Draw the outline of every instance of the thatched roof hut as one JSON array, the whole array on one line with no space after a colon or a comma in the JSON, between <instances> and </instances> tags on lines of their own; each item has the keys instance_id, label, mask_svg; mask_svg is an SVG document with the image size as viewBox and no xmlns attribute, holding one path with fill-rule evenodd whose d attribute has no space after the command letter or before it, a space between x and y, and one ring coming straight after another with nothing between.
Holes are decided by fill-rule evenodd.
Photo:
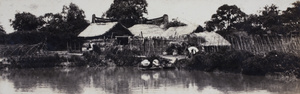
<instances>
[{"instance_id":1,"label":"thatched roof hut","mask_svg":"<svg viewBox=\"0 0 300 94\"><path fill-rule=\"evenodd\" d=\"M195 33L191 34L191 36L196 37L202 38L206 41L202 43L200 43L200 45L205 46L230 46L231 44L225 39L220 35L214 32L201 32L199 33Z\"/></svg>"},{"instance_id":2,"label":"thatched roof hut","mask_svg":"<svg viewBox=\"0 0 300 94\"><path fill-rule=\"evenodd\" d=\"M156 25L146 24L137 24L129 28L130 32L135 36L144 37L162 37L162 33L165 31L163 29Z\"/></svg>"},{"instance_id":3,"label":"thatched roof hut","mask_svg":"<svg viewBox=\"0 0 300 94\"><path fill-rule=\"evenodd\" d=\"M185 26L173 27L171 27L165 31L162 35L162 36L167 37L178 37L187 35L191 34L195 29L196 31L197 26L195 25L189 25Z\"/></svg>"},{"instance_id":4,"label":"thatched roof hut","mask_svg":"<svg viewBox=\"0 0 300 94\"><path fill-rule=\"evenodd\" d=\"M116 22L109 22L105 23L94 23L90 24L87 28L78 35L78 37L89 38L115 38L117 36L133 36L133 34L125 27L120 23Z\"/></svg>"}]
</instances>

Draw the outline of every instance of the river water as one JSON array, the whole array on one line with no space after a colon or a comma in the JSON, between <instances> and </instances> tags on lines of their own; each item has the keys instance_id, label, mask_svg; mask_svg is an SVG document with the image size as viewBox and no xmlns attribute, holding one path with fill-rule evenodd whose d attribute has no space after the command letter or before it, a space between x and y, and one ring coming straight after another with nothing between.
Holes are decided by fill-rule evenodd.
<instances>
[{"instance_id":1,"label":"river water","mask_svg":"<svg viewBox=\"0 0 300 94\"><path fill-rule=\"evenodd\" d=\"M248 76L246 75L226 73L213 73L191 70L168 70L146 71L141 71L134 67L103 67L99 68L53 68L31 69L13 69L6 71L0 71L0 94L300 94L300 81L296 80L291 81L281 80L275 77Z\"/></svg>"}]
</instances>

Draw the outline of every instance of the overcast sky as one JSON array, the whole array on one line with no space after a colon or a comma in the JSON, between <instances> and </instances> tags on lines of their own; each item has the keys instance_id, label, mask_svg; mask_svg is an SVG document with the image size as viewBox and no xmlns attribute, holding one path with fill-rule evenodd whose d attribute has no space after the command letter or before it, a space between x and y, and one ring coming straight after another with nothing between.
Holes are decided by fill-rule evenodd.
<instances>
[{"instance_id":1,"label":"overcast sky","mask_svg":"<svg viewBox=\"0 0 300 94\"><path fill-rule=\"evenodd\" d=\"M209 20L212 14L216 13L217 8L224 4L237 5L243 11L247 14L252 14L256 13L257 14L259 10L262 10L265 5L269 5L274 4L278 6L280 10L286 10L287 7L292 7L292 3L300 0L147 0L148 4L147 11L148 9L148 14L143 16L149 18L153 18L160 17L164 14L169 14L169 21L173 18L179 18L183 22L191 23L199 25L203 25L205 21ZM29 12L37 16L40 16L46 13L58 13L62 11L63 5L68 5L72 2L79 6L79 8L83 9L86 15L86 19L90 21L93 13L97 16L101 16L107 10L108 10L113 0L0 0L0 25L2 25L8 34L14 31L10 25L9 19L14 19L14 15L19 12Z\"/></svg>"}]
</instances>

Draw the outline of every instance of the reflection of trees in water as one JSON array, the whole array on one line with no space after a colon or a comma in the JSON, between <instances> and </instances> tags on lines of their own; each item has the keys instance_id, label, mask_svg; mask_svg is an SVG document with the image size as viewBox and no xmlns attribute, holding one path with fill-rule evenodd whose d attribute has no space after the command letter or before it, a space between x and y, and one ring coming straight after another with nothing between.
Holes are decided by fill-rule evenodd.
<instances>
[{"instance_id":1,"label":"reflection of trees in water","mask_svg":"<svg viewBox=\"0 0 300 94\"><path fill-rule=\"evenodd\" d=\"M300 92L300 81L293 81L289 82L283 81L279 81L275 79L258 76L248 76L239 74L223 73L209 73L203 72L199 73L198 71L196 72L191 72L191 76L195 76L194 77L195 82L199 89L199 90L203 90L205 87L210 86L211 86L223 92L234 91L246 91L263 90L267 90L271 92L291 92L289 91L296 92Z\"/></svg>"},{"instance_id":2,"label":"reflection of trees in water","mask_svg":"<svg viewBox=\"0 0 300 94\"><path fill-rule=\"evenodd\" d=\"M24 91L33 90L39 86L43 85L50 86L53 90L63 92L67 92L65 93L72 94L77 93L82 91L82 88L80 87L80 83L87 82L82 79L84 76L80 70L73 70L66 72L62 72L61 70L53 69L22 69L18 70L10 70L10 75L6 77L12 82L13 82L14 86L15 89Z\"/></svg>"},{"instance_id":3,"label":"reflection of trees in water","mask_svg":"<svg viewBox=\"0 0 300 94\"><path fill-rule=\"evenodd\" d=\"M46 69L27 69L11 70L6 74L10 74L6 78L13 83L16 90L27 91L29 92L40 86L47 86L51 87L53 91L57 91L70 94L79 93L83 92L83 87L93 87L106 92L120 94L129 94L133 92L133 89L141 90L144 89L151 89L166 88L174 86L178 86L184 88L189 88L190 84L194 84L198 86L199 91L201 91L208 86L211 86L223 92L234 91L251 91L259 89L271 91L271 92L294 91L300 92L299 87L299 81L291 82L278 81L264 77L248 76L241 75L237 74L223 73L210 73L198 71L172 70L143 71L141 71L134 67L109 67L107 68L84 68L64 69L58 68L54 69L52 68ZM0 76L5 73L0 72Z\"/></svg>"}]
</instances>

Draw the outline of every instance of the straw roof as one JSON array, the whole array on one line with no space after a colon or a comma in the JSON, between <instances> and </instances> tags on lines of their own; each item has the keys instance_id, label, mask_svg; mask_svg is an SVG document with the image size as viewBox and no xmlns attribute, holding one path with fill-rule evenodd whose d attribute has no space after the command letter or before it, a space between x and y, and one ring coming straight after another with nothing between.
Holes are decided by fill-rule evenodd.
<instances>
[{"instance_id":1,"label":"straw roof","mask_svg":"<svg viewBox=\"0 0 300 94\"><path fill-rule=\"evenodd\" d=\"M130 30L131 32L134 36L142 36L141 33L142 31L143 37L161 37L161 35L164 31L163 29L156 25L146 24L138 24L136 25L135 25L129 28L129 32Z\"/></svg>"},{"instance_id":2,"label":"straw roof","mask_svg":"<svg viewBox=\"0 0 300 94\"><path fill-rule=\"evenodd\" d=\"M195 30L196 30L197 26L195 25L189 25L185 26L173 27L171 27L165 31L162 35L166 37L173 36L180 36L187 35L191 33Z\"/></svg>"},{"instance_id":3,"label":"straw roof","mask_svg":"<svg viewBox=\"0 0 300 94\"><path fill-rule=\"evenodd\" d=\"M205 39L207 41L205 42L200 44L203 46L230 46L231 44L225 39L220 35L214 32L201 32L199 33L193 33L193 35L197 36L195 37L200 37Z\"/></svg>"},{"instance_id":4,"label":"straw roof","mask_svg":"<svg viewBox=\"0 0 300 94\"><path fill-rule=\"evenodd\" d=\"M92 23L84 30L77 36L79 37L93 37L100 36L107 32L117 24L119 22L110 22L106 23Z\"/></svg>"}]
</instances>

